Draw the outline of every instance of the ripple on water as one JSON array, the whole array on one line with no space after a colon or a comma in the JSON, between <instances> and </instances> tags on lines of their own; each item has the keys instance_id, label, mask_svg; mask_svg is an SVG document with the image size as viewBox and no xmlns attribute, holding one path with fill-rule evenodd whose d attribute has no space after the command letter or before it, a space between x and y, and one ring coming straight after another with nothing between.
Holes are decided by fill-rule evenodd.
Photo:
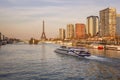
<instances>
[{"instance_id":1,"label":"ripple on water","mask_svg":"<svg viewBox=\"0 0 120 80\"><path fill-rule=\"evenodd\" d=\"M54 51L56 47L56 44L54 47L54 44L48 44L46 45L31 46L29 45L9 45L1 48L0 53L0 80L118 80L119 77L120 79L120 67L119 69L120 64L118 64L120 61L119 59L109 58L103 57L93 56L86 58L79 58L71 56L59 54L54 53ZM5 54L3 53L4 51L5 53Z\"/></svg>"}]
</instances>

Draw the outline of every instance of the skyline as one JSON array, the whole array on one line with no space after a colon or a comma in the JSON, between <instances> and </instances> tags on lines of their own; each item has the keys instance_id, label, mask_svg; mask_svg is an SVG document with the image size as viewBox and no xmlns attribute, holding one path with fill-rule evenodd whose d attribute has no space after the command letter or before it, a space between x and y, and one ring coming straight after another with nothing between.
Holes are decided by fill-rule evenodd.
<instances>
[{"instance_id":1,"label":"skyline","mask_svg":"<svg viewBox=\"0 0 120 80\"><path fill-rule=\"evenodd\" d=\"M87 1L83 0L45 0L1 0L0 3L0 32L4 34L8 37L23 39L29 39L32 37L37 38L35 39L40 39L42 32L42 22L44 19L45 23L45 32L47 37L57 37L59 34L59 28L63 28L66 29L67 24L71 24L82 23L86 24L86 19L87 17L92 15L97 16L99 16L99 11L108 7L112 7L116 8L117 13L120 14L119 1L117 0L96 0L91 0Z\"/></svg>"}]
</instances>

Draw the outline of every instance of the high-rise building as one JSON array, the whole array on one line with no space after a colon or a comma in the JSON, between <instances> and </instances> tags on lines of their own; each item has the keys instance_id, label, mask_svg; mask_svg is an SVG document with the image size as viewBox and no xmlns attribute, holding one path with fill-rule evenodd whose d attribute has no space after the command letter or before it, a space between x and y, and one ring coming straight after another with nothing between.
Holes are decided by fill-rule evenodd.
<instances>
[{"instance_id":1,"label":"high-rise building","mask_svg":"<svg viewBox=\"0 0 120 80\"><path fill-rule=\"evenodd\" d=\"M99 31L99 20L98 16L91 16L87 17L87 22L86 29L86 33L90 36L95 36Z\"/></svg>"},{"instance_id":2,"label":"high-rise building","mask_svg":"<svg viewBox=\"0 0 120 80\"><path fill-rule=\"evenodd\" d=\"M107 8L103 10L101 10L99 14L100 14L100 33L102 37L110 37L108 36L114 37L116 33L116 9L114 8Z\"/></svg>"},{"instance_id":3,"label":"high-rise building","mask_svg":"<svg viewBox=\"0 0 120 80\"><path fill-rule=\"evenodd\" d=\"M0 33L0 42L2 40L1 35L2 37L1 31Z\"/></svg>"},{"instance_id":4,"label":"high-rise building","mask_svg":"<svg viewBox=\"0 0 120 80\"><path fill-rule=\"evenodd\" d=\"M59 30L59 39L64 40L65 38L65 29L61 28Z\"/></svg>"},{"instance_id":5,"label":"high-rise building","mask_svg":"<svg viewBox=\"0 0 120 80\"><path fill-rule=\"evenodd\" d=\"M116 34L120 36L120 14L117 14L116 19Z\"/></svg>"},{"instance_id":6,"label":"high-rise building","mask_svg":"<svg viewBox=\"0 0 120 80\"><path fill-rule=\"evenodd\" d=\"M67 39L73 39L74 37L74 25L72 24L68 24L67 27L67 34L66 32Z\"/></svg>"},{"instance_id":7,"label":"high-rise building","mask_svg":"<svg viewBox=\"0 0 120 80\"><path fill-rule=\"evenodd\" d=\"M75 26L75 31L76 39L86 38L85 37L85 24L76 23Z\"/></svg>"}]
</instances>

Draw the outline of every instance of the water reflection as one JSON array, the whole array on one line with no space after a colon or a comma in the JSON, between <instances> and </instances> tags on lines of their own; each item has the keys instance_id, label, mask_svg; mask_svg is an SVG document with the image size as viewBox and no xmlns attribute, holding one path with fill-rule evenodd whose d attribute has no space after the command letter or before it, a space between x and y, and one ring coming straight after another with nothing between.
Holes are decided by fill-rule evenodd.
<instances>
[{"instance_id":1,"label":"water reflection","mask_svg":"<svg viewBox=\"0 0 120 80\"><path fill-rule=\"evenodd\" d=\"M116 51L109 50L105 51L106 56L112 58L119 58L120 60L120 51Z\"/></svg>"},{"instance_id":2,"label":"water reflection","mask_svg":"<svg viewBox=\"0 0 120 80\"><path fill-rule=\"evenodd\" d=\"M46 53L45 48L45 44L43 43L40 48L41 48L41 53L40 51L41 57L41 59L44 60L46 59Z\"/></svg>"},{"instance_id":3,"label":"water reflection","mask_svg":"<svg viewBox=\"0 0 120 80\"><path fill-rule=\"evenodd\" d=\"M93 49L89 49L90 53L94 54L92 55L103 56L111 58L119 58L120 60L120 51L108 50L103 50Z\"/></svg>"}]
</instances>

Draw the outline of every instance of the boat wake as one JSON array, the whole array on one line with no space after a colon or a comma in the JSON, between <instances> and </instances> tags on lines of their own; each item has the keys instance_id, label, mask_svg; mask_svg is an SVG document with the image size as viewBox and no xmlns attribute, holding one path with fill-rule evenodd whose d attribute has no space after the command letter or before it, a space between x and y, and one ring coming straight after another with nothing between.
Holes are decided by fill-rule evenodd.
<instances>
[{"instance_id":1,"label":"boat wake","mask_svg":"<svg viewBox=\"0 0 120 80\"><path fill-rule=\"evenodd\" d=\"M100 61L108 61L107 58L98 56L92 55L88 57L84 57L87 59Z\"/></svg>"}]
</instances>

